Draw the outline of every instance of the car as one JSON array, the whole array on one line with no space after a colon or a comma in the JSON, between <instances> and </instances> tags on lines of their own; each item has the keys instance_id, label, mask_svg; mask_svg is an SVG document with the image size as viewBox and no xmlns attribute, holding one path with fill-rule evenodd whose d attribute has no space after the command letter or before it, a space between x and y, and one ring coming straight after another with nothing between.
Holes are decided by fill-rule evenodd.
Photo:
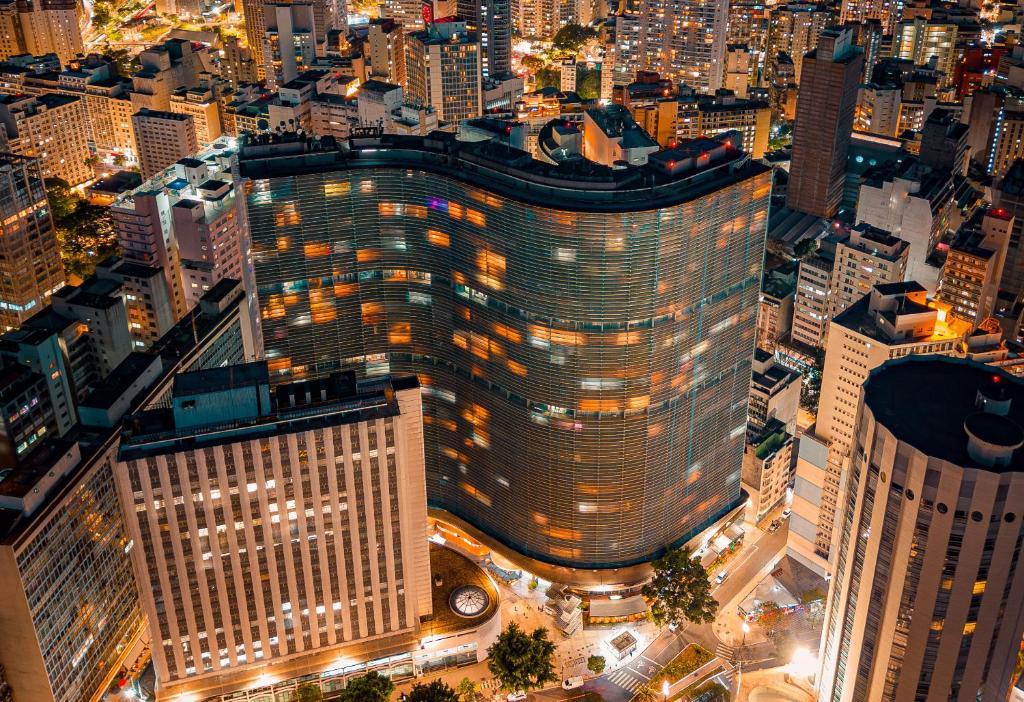
<instances>
[{"instance_id":1,"label":"car","mask_svg":"<svg viewBox=\"0 0 1024 702\"><path fill-rule=\"evenodd\" d=\"M727 579L728 575L728 571L722 570L716 577L716 583L721 584Z\"/></svg>"},{"instance_id":2,"label":"car","mask_svg":"<svg viewBox=\"0 0 1024 702\"><path fill-rule=\"evenodd\" d=\"M673 632L673 633L677 631L679 626L677 622L670 622L668 626L669 631Z\"/></svg>"},{"instance_id":3,"label":"car","mask_svg":"<svg viewBox=\"0 0 1024 702\"><path fill-rule=\"evenodd\" d=\"M773 533L779 529L782 523L777 519L772 521L767 529L767 533Z\"/></svg>"},{"instance_id":4,"label":"car","mask_svg":"<svg viewBox=\"0 0 1024 702\"><path fill-rule=\"evenodd\" d=\"M521 702L527 699L527 695L525 691L514 691L516 692L509 693L507 697L507 702Z\"/></svg>"},{"instance_id":5,"label":"car","mask_svg":"<svg viewBox=\"0 0 1024 702\"><path fill-rule=\"evenodd\" d=\"M576 676L565 679L562 684L562 688L565 690L571 690L579 688L584 685L584 678L581 676Z\"/></svg>"},{"instance_id":6,"label":"car","mask_svg":"<svg viewBox=\"0 0 1024 702\"><path fill-rule=\"evenodd\" d=\"M792 513L792 509L787 507L783 512L782 514L782 518L784 519L788 518L791 514Z\"/></svg>"}]
</instances>

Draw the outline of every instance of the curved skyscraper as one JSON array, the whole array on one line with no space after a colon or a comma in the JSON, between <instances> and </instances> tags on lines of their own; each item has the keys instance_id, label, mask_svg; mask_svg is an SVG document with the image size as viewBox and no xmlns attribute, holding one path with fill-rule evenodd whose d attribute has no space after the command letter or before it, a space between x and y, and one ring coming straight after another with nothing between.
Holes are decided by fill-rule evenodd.
<instances>
[{"instance_id":1,"label":"curved skyscraper","mask_svg":"<svg viewBox=\"0 0 1024 702\"><path fill-rule=\"evenodd\" d=\"M648 165L614 170L583 161L567 168L541 164L523 152L493 143L462 144L445 136L359 139L344 145L296 142L250 144L241 155L268 365L276 382L350 367L363 375L416 372L422 384L429 500L517 552L550 564L594 570L640 564L695 533L738 504L741 458L770 181L768 170L734 149L729 138L696 140L651 156Z\"/></svg>"}]
</instances>

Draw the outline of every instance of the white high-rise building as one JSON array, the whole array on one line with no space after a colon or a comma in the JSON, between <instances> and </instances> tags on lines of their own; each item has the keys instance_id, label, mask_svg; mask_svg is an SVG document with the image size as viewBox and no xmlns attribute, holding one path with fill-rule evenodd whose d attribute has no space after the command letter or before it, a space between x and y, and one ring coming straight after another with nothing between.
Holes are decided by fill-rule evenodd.
<instances>
[{"instance_id":1,"label":"white high-rise building","mask_svg":"<svg viewBox=\"0 0 1024 702\"><path fill-rule=\"evenodd\" d=\"M366 642L415 637L422 617L432 614L420 387L415 376L356 380L352 373L276 386L271 393L267 363L261 362L177 375L169 408L130 416L120 445L115 480L133 544L132 559L152 637L154 659L162 698L206 699L212 695L321 671Z\"/></svg>"}]
</instances>

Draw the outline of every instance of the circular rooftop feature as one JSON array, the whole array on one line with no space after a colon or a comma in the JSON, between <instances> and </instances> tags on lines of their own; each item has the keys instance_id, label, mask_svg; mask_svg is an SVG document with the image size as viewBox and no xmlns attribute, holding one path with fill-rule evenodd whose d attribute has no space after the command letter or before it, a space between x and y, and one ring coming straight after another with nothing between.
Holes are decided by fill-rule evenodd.
<instances>
[{"instance_id":1,"label":"circular rooftop feature","mask_svg":"<svg viewBox=\"0 0 1024 702\"><path fill-rule=\"evenodd\" d=\"M449 598L449 605L453 612L460 616L468 618L479 616L487 609L490 599L486 591L481 587L474 585L465 585L454 589Z\"/></svg>"}]
</instances>

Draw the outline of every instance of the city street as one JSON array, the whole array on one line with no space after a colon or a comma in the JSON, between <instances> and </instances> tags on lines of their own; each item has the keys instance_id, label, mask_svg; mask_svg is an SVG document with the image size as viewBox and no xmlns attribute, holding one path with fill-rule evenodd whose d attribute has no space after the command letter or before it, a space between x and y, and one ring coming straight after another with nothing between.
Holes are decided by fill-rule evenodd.
<instances>
[{"instance_id":1,"label":"city street","mask_svg":"<svg viewBox=\"0 0 1024 702\"><path fill-rule=\"evenodd\" d=\"M674 633L665 628L648 648L634 655L627 665L589 681L580 690L566 691L557 688L534 693L529 698L535 700L588 700L587 693L597 693L604 702L629 702L638 688L649 680L675 657L688 643L698 643L725 660L737 657L737 647L730 640L723 642L717 636L713 625L688 625ZM720 617L732 617L737 603L757 582L784 552L788 529L787 522L773 534L764 533L756 542L744 547L736 559L729 564L729 578L714 591L721 607ZM777 665L771 661L773 646L767 641L746 645L742 653L743 660L759 666Z\"/></svg>"}]
</instances>

